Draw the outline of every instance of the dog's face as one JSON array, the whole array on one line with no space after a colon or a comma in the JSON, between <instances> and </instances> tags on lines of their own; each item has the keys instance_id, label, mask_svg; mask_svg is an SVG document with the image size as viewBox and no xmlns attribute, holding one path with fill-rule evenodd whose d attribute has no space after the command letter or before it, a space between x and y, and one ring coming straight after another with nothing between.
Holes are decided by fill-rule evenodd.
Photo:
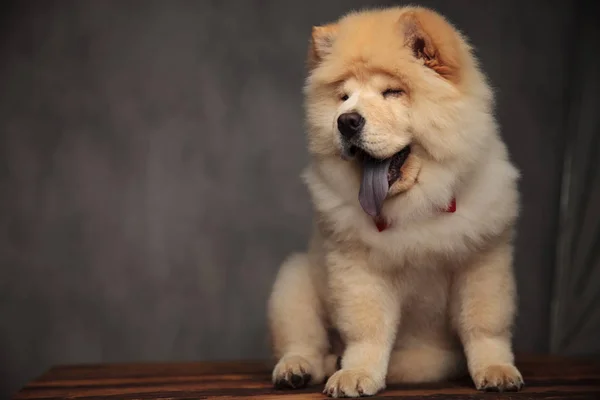
<instances>
[{"instance_id":1,"label":"dog's face","mask_svg":"<svg viewBox=\"0 0 600 400\"><path fill-rule=\"evenodd\" d=\"M305 88L310 150L317 157L340 157L346 160L347 168L361 179L360 200L366 212L375 216L381 209L383 200L407 191L419 184L421 171L435 165L439 166L462 157L468 158L473 149L466 141L461 128L468 108L469 91L477 92L484 101L480 106L487 110L490 95L485 91L486 85L482 83L469 48L458 32L438 14L424 9L412 8L350 14L334 24L313 28L309 57L310 74ZM479 138L470 138L474 143Z\"/></svg>"}]
</instances>

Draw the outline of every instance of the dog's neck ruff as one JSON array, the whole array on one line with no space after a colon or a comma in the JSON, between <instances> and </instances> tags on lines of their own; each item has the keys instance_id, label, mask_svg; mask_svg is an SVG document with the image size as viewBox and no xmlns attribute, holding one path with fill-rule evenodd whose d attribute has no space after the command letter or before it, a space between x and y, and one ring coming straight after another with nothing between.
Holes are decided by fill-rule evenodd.
<instances>
[{"instance_id":1,"label":"dog's neck ruff","mask_svg":"<svg viewBox=\"0 0 600 400\"><path fill-rule=\"evenodd\" d=\"M374 223L380 233L390 227L388 221L383 217L379 216L374 218ZM447 213L454 213L456 210L456 200L457 199L453 198L452 199L448 206L443 211Z\"/></svg>"}]
</instances>

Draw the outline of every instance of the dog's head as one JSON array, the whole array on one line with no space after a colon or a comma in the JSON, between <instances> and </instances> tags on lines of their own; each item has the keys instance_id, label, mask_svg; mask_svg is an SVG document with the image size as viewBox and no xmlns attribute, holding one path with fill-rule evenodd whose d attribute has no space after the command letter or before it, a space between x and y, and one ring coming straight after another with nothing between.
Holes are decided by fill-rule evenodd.
<instances>
[{"instance_id":1,"label":"dog's head","mask_svg":"<svg viewBox=\"0 0 600 400\"><path fill-rule=\"evenodd\" d=\"M361 172L360 202L370 215L379 214L384 200L425 183L426 172L447 168L455 168L472 158L483 141L486 132L472 132L468 126L488 123L492 98L490 90L478 68L469 46L460 33L440 15L428 9L409 7L351 13L333 24L313 28L308 60L309 74L305 89L310 152L318 158L342 157L349 169Z\"/></svg>"}]
</instances>

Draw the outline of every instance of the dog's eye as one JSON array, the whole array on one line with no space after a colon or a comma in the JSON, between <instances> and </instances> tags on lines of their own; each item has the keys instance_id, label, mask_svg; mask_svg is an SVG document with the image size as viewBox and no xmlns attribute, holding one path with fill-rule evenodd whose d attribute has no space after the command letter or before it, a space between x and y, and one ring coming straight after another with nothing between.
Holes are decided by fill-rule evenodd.
<instances>
[{"instance_id":1,"label":"dog's eye","mask_svg":"<svg viewBox=\"0 0 600 400\"><path fill-rule=\"evenodd\" d=\"M382 93L383 97L391 97L389 96L396 97L401 95L405 92L401 89L388 89L383 92Z\"/></svg>"},{"instance_id":2,"label":"dog's eye","mask_svg":"<svg viewBox=\"0 0 600 400\"><path fill-rule=\"evenodd\" d=\"M347 101L349 97L347 94L344 94L339 98L343 101Z\"/></svg>"}]
</instances>

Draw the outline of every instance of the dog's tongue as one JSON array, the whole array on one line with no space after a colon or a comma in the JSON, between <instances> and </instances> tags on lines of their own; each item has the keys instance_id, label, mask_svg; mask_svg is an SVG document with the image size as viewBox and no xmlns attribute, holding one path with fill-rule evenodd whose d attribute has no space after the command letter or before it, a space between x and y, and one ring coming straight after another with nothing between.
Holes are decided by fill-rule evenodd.
<instances>
[{"instance_id":1,"label":"dog's tongue","mask_svg":"<svg viewBox=\"0 0 600 400\"><path fill-rule=\"evenodd\" d=\"M363 169L362 180L359 193L359 201L364 211L374 218L380 214L383 204L389 190L388 177L388 172L392 157L385 160L379 160L366 156L363 161Z\"/></svg>"}]
</instances>

